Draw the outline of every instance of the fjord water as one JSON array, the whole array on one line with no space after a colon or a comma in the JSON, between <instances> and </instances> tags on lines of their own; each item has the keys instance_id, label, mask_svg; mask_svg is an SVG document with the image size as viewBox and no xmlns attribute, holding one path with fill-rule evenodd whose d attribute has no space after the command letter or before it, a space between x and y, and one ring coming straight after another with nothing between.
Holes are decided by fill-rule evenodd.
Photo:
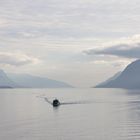
<instances>
[{"instance_id":1,"label":"fjord water","mask_svg":"<svg viewBox=\"0 0 140 140\"><path fill-rule=\"evenodd\" d=\"M76 89L71 89L4 89L0 90L0 140L136 140L140 139L140 91L132 90L108 89ZM46 97L51 101L56 97L63 103L68 103L57 108L54 108L43 99Z\"/></svg>"}]
</instances>

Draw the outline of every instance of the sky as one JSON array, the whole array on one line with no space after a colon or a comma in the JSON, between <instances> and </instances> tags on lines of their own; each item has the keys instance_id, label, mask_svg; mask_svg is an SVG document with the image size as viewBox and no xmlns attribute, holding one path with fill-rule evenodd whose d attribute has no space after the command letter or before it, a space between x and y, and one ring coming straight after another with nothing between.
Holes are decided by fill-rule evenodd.
<instances>
[{"instance_id":1,"label":"sky","mask_svg":"<svg viewBox=\"0 0 140 140\"><path fill-rule=\"evenodd\" d=\"M26 73L36 75L66 82L77 87L89 87L94 86L110 77L116 73L123 70L128 64L140 57L140 1L138 0L84 0L10 0L0 0L0 68L11 73Z\"/></svg>"}]
</instances>

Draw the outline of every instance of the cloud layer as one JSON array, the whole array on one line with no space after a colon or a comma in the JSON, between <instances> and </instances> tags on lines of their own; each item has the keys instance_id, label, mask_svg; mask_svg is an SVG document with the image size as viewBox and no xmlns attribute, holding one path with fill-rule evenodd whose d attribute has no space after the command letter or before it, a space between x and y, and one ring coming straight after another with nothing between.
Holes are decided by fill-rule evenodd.
<instances>
[{"instance_id":1,"label":"cloud layer","mask_svg":"<svg viewBox=\"0 0 140 140\"><path fill-rule=\"evenodd\" d=\"M99 55L110 56L114 56L127 58L138 59L140 58L140 35L138 35L133 37L123 40L125 41L120 42L108 47L106 47L102 49L92 49L85 52L86 54L91 55L97 55L101 56Z\"/></svg>"},{"instance_id":2,"label":"cloud layer","mask_svg":"<svg viewBox=\"0 0 140 140\"><path fill-rule=\"evenodd\" d=\"M117 65L126 63L131 60L126 58L132 58L139 57L139 46L138 42L131 43L125 42L114 43L110 45L105 45L106 43L124 37L132 36L140 33L140 0L123 0L121 1L115 0L43 0L0 0L0 67L10 72L14 71L30 73L38 75L48 76L52 78L65 81L69 79L72 83L79 83L79 78L83 83L77 85L89 86L91 80L91 86L98 80L103 78L106 73L110 74L120 70L120 66L114 68L114 63ZM31 65L39 62L38 58L44 62L37 65ZM87 53L88 55L83 54L82 51L88 49ZM126 56L125 60L121 58ZM100 48L104 45L104 49ZM125 48L125 52L121 50ZM97 49L98 45L100 49ZM113 56L119 56L116 58ZM21 66L23 67L16 67Z\"/></svg>"},{"instance_id":3,"label":"cloud layer","mask_svg":"<svg viewBox=\"0 0 140 140\"><path fill-rule=\"evenodd\" d=\"M96 0L75 0L77 1L71 0L72 1L66 0L19 0L7 0L3 1L0 1L0 20L1 18L0 24L0 28L3 28L0 31L1 34L6 36L13 37L21 36L22 37L35 37L33 38L45 36L63 38L79 38L92 37L119 36L130 34L139 31L140 15L139 16L140 9L139 4L140 6L140 0L125 0L121 1L115 0L108 0L104 1ZM132 24L136 28L132 28Z\"/></svg>"},{"instance_id":4,"label":"cloud layer","mask_svg":"<svg viewBox=\"0 0 140 140\"><path fill-rule=\"evenodd\" d=\"M24 54L18 53L12 53L4 52L0 52L0 64L8 65L17 66L21 66L29 64L34 64L39 62L40 61L36 58L31 57Z\"/></svg>"}]
</instances>

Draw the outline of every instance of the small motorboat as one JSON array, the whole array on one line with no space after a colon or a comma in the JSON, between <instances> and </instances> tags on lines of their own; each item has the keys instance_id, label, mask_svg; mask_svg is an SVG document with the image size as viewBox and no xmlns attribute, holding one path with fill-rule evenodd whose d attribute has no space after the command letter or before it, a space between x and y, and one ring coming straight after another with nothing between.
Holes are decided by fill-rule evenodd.
<instances>
[{"instance_id":1,"label":"small motorboat","mask_svg":"<svg viewBox=\"0 0 140 140\"><path fill-rule=\"evenodd\" d=\"M60 104L59 100L58 99L54 99L52 104L54 107L58 107Z\"/></svg>"}]
</instances>

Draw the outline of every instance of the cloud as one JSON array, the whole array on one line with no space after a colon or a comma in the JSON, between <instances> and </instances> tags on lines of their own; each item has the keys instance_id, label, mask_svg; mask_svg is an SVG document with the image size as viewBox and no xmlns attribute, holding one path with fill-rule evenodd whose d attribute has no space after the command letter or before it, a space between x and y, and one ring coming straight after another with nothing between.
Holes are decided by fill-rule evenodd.
<instances>
[{"instance_id":1,"label":"cloud","mask_svg":"<svg viewBox=\"0 0 140 140\"><path fill-rule=\"evenodd\" d=\"M109 74L108 70L116 72L118 67L113 69L112 65L115 63L117 65L122 64L124 59L118 62L118 58L110 57L106 54L105 57L101 57L101 54L94 56L92 51L92 55L82 55L84 54L78 55L74 53L81 53L82 50L92 48L92 46L100 46L100 44L105 44L106 42L115 40L121 37L126 37L130 35L136 34L140 32L140 10L139 6L140 4L140 0L125 0L121 1L115 0L106 0L104 1L98 0L38 0L1 0L0 3L1 6L0 11L0 66L4 65L7 70L13 72L15 69L19 72L24 72L38 74L50 75L56 79L55 75L61 75L60 80L62 77L66 80L68 78L75 82L79 82L79 77L83 74L83 77L87 72L87 79L84 77L82 81L89 82L89 79L93 80L97 80L97 77L103 78L104 74L97 74L99 70L102 73L106 71ZM39 60L36 57L42 59L44 63L36 65L31 65L38 63ZM64 71L69 63L72 65L68 67L69 71L67 72ZM16 52L19 50L24 53L16 53L12 54L11 52ZM108 45L108 47L114 46L122 43L117 43L119 44ZM51 67L53 67L55 73L49 74L54 71L52 71ZM94 60L94 64L89 63ZM61 69L61 64L65 65ZM23 67L14 67L16 66L25 66ZM79 70L78 66L82 66ZM105 71L104 67L108 68ZM82 71L81 70L82 68L86 68ZM56 70L60 68L61 71ZM100 50L93 50L96 51L102 51ZM30 56L35 56L35 58L31 57ZM31 54L28 56L25 54ZM78 60L79 64L76 64ZM4 53L8 51L9 53ZM48 74L49 69L50 73ZM77 77L78 72L79 76ZM110 66L112 69L110 70Z\"/></svg>"},{"instance_id":2,"label":"cloud","mask_svg":"<svg viewBox=\"0 0 140 140\"><path fill-rule=\"evenodd\" d=\"M16 53L2 52L0 52L0 64L8 65L17 66L21 66L29 64L35 64L39 62L39 59L25 55L26 54Z\"/></svg>"},{"instance_id":3,"label":"cloud","mask_svg":"<svg viewBox=\"0 0 140 140\"><path fill-rule=\"evenodd\" d=\"M135 35L137 36L134 36L130 38L125 39L122 41L117 41L119 42L112 45L113 46L106 47L102 49L97 49L99 50L92 49L84 52L89 55L109 56L114 56L126 58L133 59L139 59L140 57L140 35Z\"/></svg>"},{"instance_id":4,"label":"cloud","mask_svg":"<svg viewBox=\"0 0 140 140\"><path fill-rule=\"evenodd\" d=\"M72 1L64 0L58 0L60 1L54 0L20 0L22 1L16 0L13 1L9 0L4 1L0 1L1 8L0 11L0 27L2 28L0 31L0 36L9 37L9 38L13 37L18 38L16 37L27 38L35 38L46 36L46 40L48 36L53 38L57 37L58 38L76 38L99 37L113 36L116 37L126 35L131 32L139 32L140 30L139 26L140 20L140 16L139 14L140 10L138 6L140 4L139 0L129 1L131 0L119 2L119 4L117 0L110 1L112 0L108 0L100 2L97 0L76 0L78 1L70 0ZM132 26L131 22L135 28L131 28Z\"/></svg>"},{"instance_id":5,"label":"cloud","mask_svg":"<svg viewBox=\"0 0 140 140\"><path fill-rule=\"evenodd\" d=\"M108 60L96 60L91 62L92 64L101 65L111 65L115 67L126 67L131 61L127 59L119 59L121 60L115 59L110 60L106 61Z\"/></svg>"}]
</instances>

